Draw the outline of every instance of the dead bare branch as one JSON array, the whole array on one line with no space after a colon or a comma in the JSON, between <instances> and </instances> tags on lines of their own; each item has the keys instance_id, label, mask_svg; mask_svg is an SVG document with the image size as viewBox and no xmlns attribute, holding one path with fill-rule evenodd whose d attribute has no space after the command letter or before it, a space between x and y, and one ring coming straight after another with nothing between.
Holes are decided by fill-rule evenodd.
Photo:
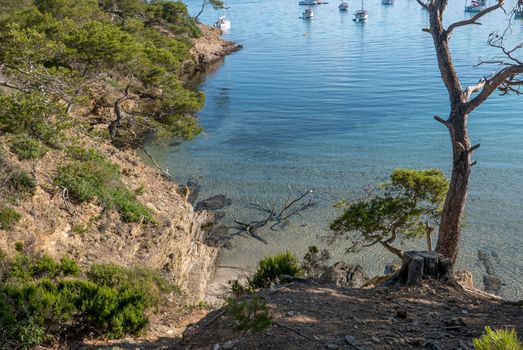
<instances>
[{"instance_id":1,"label":"dead bare branch","mask_svg":"<svg viewBox=\"0 0 523 350\"><path fill-rule=\"evenodd\" d=\"M238 226L235 228L238 230L237 234L244 232L250 236L261 241L266 244L268 243L256 233L257 230L265 226L270 222L274 222L270 227L270 229L276 231L282 228L287 223L288 219L295 215L301 216L300 212L301 212L317 204L312 197L313 190L308 190L294 199L291 200L291 193L284 203L280 211L276 212L276 207L274 204L271 208L268 203L267 205L270 210L268 210L259 203L251 204L251 207L269 214L264 219L259 221L244 222L237 220L233 220ZM308 196L310 196L309 200L299 206L296 206Z\"/></svg>"},{"instance_id":2,"label":"dead bare branch","mask_svg":"<svg viewBox=\"0 0 523 350\"><path fill-rule=\"evenodd\" d=\"M446 31L448 36L455 29L459 27L475 24L473 25L481 25L481 23L477 22L478 20L489 13L494 11L502 7L504 3L504 0L498 0L498 3L492 6L486 8L479 12L468 20L464 20L456 22L451 24Z\"/></svg>"}]
</instances>

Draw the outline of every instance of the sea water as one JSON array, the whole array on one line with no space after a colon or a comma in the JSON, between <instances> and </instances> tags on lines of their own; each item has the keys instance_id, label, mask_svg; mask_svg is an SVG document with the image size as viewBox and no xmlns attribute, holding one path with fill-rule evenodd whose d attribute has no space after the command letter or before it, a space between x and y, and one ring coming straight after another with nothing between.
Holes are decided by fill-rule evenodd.
<instances>
[{"instance_id":1,"label":"sea water","mask_svg":"<svg viewBox=\"0 0 523 350\"><path fill-rule=\"evenodd\" d=\"M243 45L242 50L230 56L199 85L207 97L205 107L198 115L205 132L192 141L168 146L151 145L149 149L158 162L169 169L179 184L193 178L202 185L200 200L216 194L224 194L234 202L226 209L224 223L232 225L234 219L247 222L264 219L266 213L252 207L252 203L281 205L291 192L295 195L312 188L318 204L296 216L282 230L272 230L267 226L256 231L268 244L242 234L232 239L232 248L223 250L220 264L253 268L262 256L289 249L302 256L310 244L325 247L333 253L334 259L362 264L369 275L380 273L393 256L379 246L356 253L344 253L350 242L343 240L329 246L323 237L329 234L328 225L340 212L332 206L338 199L358 197L367 185L382 182L395 167L440 168L449 176L451 168L451 151L448 131L433 119L434 114L446 118L449 109L447 94L438 72L431 35L421 30L428 25L428 14L413 0L398 0L390 7L377 0L364 2L370 18L364 23L352 22L353 14L362 4L358 1L352 1L348 12L339 12L337 1L314 7L315 19L307 21L299 18L306 7L298 6L298 0L230 0L226 3L232 26L223 37ZM502 295L515 298L523 296L523 107L523 97L495 95L471 114L469 124L472 143L481 143L481 148L472 155L477 164L473 168L458 266L473 271L476 285L481 288L485 269L478 259L477 250L483 248L496 250L498 257L494 259L496 271L503 281ZM484 25L458 28L452 36L453 59L464 85L473 85L481 77L495 71L496 67L485 65L476 66L480 59L489 59L498 52L487 45L488 36L492 31L506 29L507 17L501 10L480 20ZM466 18L463 1L450 1L446 23ZM512 23L510 35L512 41L523 39L523 20ZM200 19L211 24L223 13L207 8ZM197 13L201 0L188 2L190 13ZM422 241L407 243L406 247L423 248L426 244Z\"/></svg>"}]
</instances>

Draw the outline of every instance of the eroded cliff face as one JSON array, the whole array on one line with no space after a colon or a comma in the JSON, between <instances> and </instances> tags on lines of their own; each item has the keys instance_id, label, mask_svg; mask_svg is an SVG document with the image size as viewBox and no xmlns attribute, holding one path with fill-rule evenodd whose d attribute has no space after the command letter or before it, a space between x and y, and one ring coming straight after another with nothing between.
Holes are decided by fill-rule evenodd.
<instances>
[{"instance_id":1,"label":"eroded cliff face","mask_svg":"<svg viewBox=\"0 0 523 350\"><path fill-rule=\"evenodd\" d=\"M123 182L131 189L140 193L138 200L154 212L155 224L124 222L117 212L104 209L100 204L95 202L79 204L70 200L66 189L57 186L54 181L59 167L71 161L63 150L52 150L41 159L20 161L9 149L6 135L0 137L0 151L2 158L12 166L19 168L33 175L37 184L34 194L8 204L21 214L21 220L9 231L0 229L0 248L10 255L16 254L15 245L20 241L25 252L32 254L48 254L56 258L66 255L77 260L81 266L86 267L94 263L113 263L125 266L144 266L163 271L166 277L174 281L185 293L187 302L194 303L203 300L208 286L212 280L218 255L218 248L207 246L203 241L205 233L204 227L212 218L205 212L195 212L182 193L179 187L154 167L147 166L135 151L118 149L111 145L107 137L95 137L96 130L89 135L81 133L75 137L78 146L94 149L120 168ZM221 40L219 30L202 26L203 37L196 39L193 51L194 59L189 69L193 72L207 62L211 62L230 53L235 44ZM104 114L113 115L110 105L104 110L98 108L99 115L91 115L94 109L84 112L86 120L103 118ZM100 122L93 127L101 134L107 133L107 123Z\"/></svg>"},{"instance_id":2,"label":"eroded cliff face","mask_svg":"<svg viewBox=\"0 0 523 350\"><path fill-rule=\"evenodd\" d=\"M218 250L203 243L204 227L210 220L206 212L195 212L190 204L185 201L178 192L178 186L144 163L132 150L121 151L108 144L94 143L95 149L120 167L126 185L131 189L140 189L139 200L153 211L156 224L124 223L118 213L106 211L96 203L78 205L68 200L66 191L55 186L53 180L59 166L67 163L60 151L52 151L38 161L18 162L4 145L2 151L10 163L21 168L35 176L37 185L34 196L21 201L15 208L23 217L11 231L0 231L0 248L14 255L15 243L20 241L27 253L46 253L57 258L66 255L76 259L83 267L95 263L113 263L125 266L137 265L162 270L166 276L174 281L186 292L190 302L196 302L203 299L207 287L213 276Z\"/></svg>"}]
</instances>

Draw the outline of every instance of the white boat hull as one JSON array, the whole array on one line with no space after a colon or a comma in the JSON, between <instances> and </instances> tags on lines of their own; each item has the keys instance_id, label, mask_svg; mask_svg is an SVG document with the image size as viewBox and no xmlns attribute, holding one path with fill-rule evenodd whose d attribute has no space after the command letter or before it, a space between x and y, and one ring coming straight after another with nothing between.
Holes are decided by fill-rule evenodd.
<instances>
[{"instance_id":1,"label":"white boat hull","mask_svg":"<svg viewBox=\"0 0 523 350\"><path fill-rule=\"evenodd\" d=\"M354 17L355 15L354 21L363 21L368 19L368 12L363 10L361 10L356 12L355 11Z\"/></svg>"}]
</instances>

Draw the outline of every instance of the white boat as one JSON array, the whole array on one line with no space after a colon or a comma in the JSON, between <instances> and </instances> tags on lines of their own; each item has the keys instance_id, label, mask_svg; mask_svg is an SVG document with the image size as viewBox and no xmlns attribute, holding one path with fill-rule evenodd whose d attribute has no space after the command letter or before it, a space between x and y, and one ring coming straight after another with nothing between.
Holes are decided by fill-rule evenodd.
<instances>
[{"instance_id":1,"label":"white boat","mask_svg":"<svg viewBox=\"0 0 523 350\"><path fill-rule=\"evenodd\" d=\"M368 19L368 13L364 8L364 0L362 0L362 2L361 9L356 11L354 14L354 21L359 22L359 21L363 21Z\"/></svg>"},{"instance_id":2,"label":"white boat","mask_svg":"<svg viewBox=\"0 0 523 350\"><path fill-rule=\"evenodd\" d=\"M349 3L342 0L342 1L339 5L338 7L340 11L347 11L349 7Z\"/></svg>"},{"instance_id":3,"label":"white boat","mask_svg":"<svg viewBox=\"0 0 523 350\"><path fill-rule=\"evenodd\" d=\"M299 5L306 5L313 6L318 4L317 0L300 0L299 3Z\"/></svg>"},{"instance_id":4,"label":"white boat","mask_svg":"<svg viewBox=\"0 0 523 350\"><path fill-rule=\"evenodd\" d=\"M519 0L518 3L518 4L514 11L514 18L522 19L523 17L523 0Z\"/></svg>"},{"instance_id":5,"label":"white boat","mask_svg":"<svg viewBox=\"0 0 523 350\"><path fill-rule=\"evenodd\" d=\"M383 0L380 2L384 5L392 5L394 4L394 0Z\"/></svg>"},{"instance_id":6,"label":"white boat","mask_svg":"<svg viewBox=\"0 0 523 350\"><path fill-rule=\"evenodd\" d=\"M223 30L225 29L229 29L231 25L231 23L229 19L224 15L225 16L220 16L216 22L215 22L214 26Z\"/></svg>"},{"instance_id":7,"label":"white boat","mask_svg":"<svg viewBox=\"0 0 523 350\"><path fill-rule=\"evenodd\" d=\"M482 6L480 2L476 0L472 0L471 3L471 5L466 5L465 8L465 12L474 13L480 12L482 8Z\"/></svg>"},{"instance_id":8,"label":"white boat","mask_svg":"<svg viewBox=\"0 0 523 350\"><path fill-rule=\"evenodd\" d=\"M307 8L304 12L303 10L302 17L304 19L312 19L314 16L314 14L311 8Z\"/></svg>"},{"instance_id":9,"label":"white boat","mask_svg":"<svg viewBox=\"0 0 523 350\"><path fill-rule=\"evenodd\" d=\"M368 12L366 10L362 9L355 12L354 17L355 15L354 21L363 21L368 19Z\"/></svg>"}]
</instances>

